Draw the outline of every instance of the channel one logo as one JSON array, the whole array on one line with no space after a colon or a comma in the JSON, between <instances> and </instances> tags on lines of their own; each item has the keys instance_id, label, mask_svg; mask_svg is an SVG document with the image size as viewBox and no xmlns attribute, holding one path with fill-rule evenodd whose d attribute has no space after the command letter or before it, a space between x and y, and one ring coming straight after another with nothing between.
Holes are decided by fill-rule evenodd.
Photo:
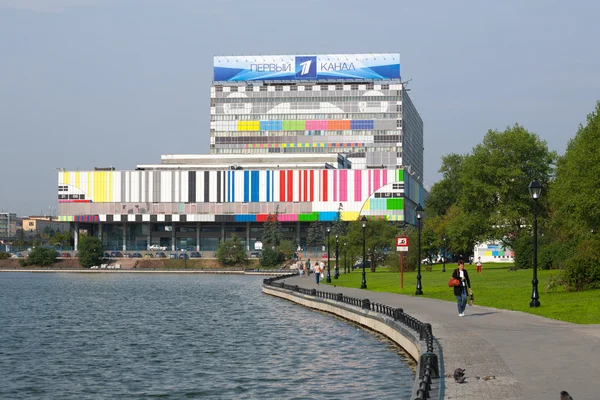
<instances>
[{"instance_id":1,"label":"channel one logo","mask_svg":"<svg viewBox=\"0 0 600 400\"><path fill-rule=\"evenodd\" d=\"M296 72L295 77L298 79L317 79L317 56L295 56L295 70Z\"/></svg>"}]
</instances>

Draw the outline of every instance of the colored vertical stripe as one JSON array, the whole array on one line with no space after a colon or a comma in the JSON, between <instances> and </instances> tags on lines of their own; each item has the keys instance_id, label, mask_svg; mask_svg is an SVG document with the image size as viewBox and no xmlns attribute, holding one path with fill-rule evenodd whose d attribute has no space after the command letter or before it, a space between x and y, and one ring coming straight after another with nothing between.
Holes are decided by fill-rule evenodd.
<instances>
[{"instance_id":1,"label":"colored vertical stripe","mask_svg":"<svg viewBox=\"0 0 600 400\"><path fill-rule=\"evenodd\" d=\"M114 182L113 180L114 176L114 172L112 171L107 174L109 174L108 191L109 189L108 197L107 201L112 203L114 200L113 201L114 195L113 186Z\"/></svg>"},{"instance_id":2,"label":"colored vertical stripe","mask_svg":"<svg viewBox=\"0 0 600 400\"><path fill-rule=\"evenodd\" d=\"M286 175L284 170L280 170L279 173L280 173L279 192L279 201L281 202L285 202L286 200L286 190L285 192L286 184Z\"/></svg>"},{"instance_id":3,"label":"colored vertical stripe","mask_svg":"<svg viewBox=\"0 0 600 400\"><path fill-rule=\"evenodd\" d=\"M210 183L210 175L209 171L204 171L204 202L208 203L210 200L209 196L210 190L209 181Z\"/></svg>"},{"instance_id":4,"label":"colored vertical stripe","mask_svg":"<svg viewBox=\"0 0 600 400\"><path fill-rule=\"evenodd\" d=\"M188 202L193 203L197 202L196 201L196 171L188 171Z\"/></svg>"},{"instance_id":5,"label":"colored vertical stripe","mask_svg":"<svg viewBox=\"0 0 600 400\"><path fill-rule=\"evenodd\" d=\"M259 202L259 181L260 183L259 176L259 171L252 171L251 174L251 201L254 202Z\"/></svg>"},{"instance_id":6,"label":"colored vertical stripe","mask_svg":"<svg viewBox=\"0 0 600 400\"><path fill-rule=\"evenodd\" d=\"M340 197L339 201L344 202L346 202L348 197L347 194L347 179L348 181L347 174L348 170L343 170L339 171L339 173L340 177L339 181L340 189Z\"/></svg>"},{"instance_id":7,"label":"colored vertical stripe","mask_svg":"<svg viewBox=\"0 0 600 400\"><path fill-rule=\"evenodd\" d=\"M266 201L269 202L271 201L270 198L271 185L270 178L270 171L266 171Z\"/></svg>"},{"instance_id":8,"label":"colored vertical stripe","mask_svg":"<svg viewBox=\"0 0 600 400\"><path fill-rule=\"evenodd\" d=\"M294 186L293 171L288 169L287 174L287 201L294 201L293 194L293 184Z\"/></svg>"},{"instance_id":9,"label":"colored vertical stripe","mask_svg":"<svg viewBox=\"0 0 600 400\"><path fill-rule=\"evenodd\" d=\"M362 172L364 171L359 170L355 170L354 173L354 180L355 178L354 187L354 201L362 201Z\"/></svg>"},{"instance_id":10,"label":"colored vertical stripe","mask_svg":"<svg viewBox=\"0 0 600 400\"><path fill-rule=\"evenodd\" d=\"M368 170L368 190L367 199L373 193L372 186L372 170Z\"/></svg>"},{"instance_id":11,"label":"colored vertical stripe","mask_svg":"<svg viewBox=\"0 0 600 400\"><path fill-rule=\"evenodd\" d=\"M322 194L321 201L328 201L328 170L323 170L322 173Z\"/></svg>"},{"instance_id":12,"label":"colored vertical stripe","mask_svg":"<svg viewBox=\"0 0 600 400\"><path fill-rule=\"evenodd\" d=\"M382 186L386 186L387 184L388 171L387 170L383 170L385 171L382 171Z\"/></svg>"},{"instance_id":13,"label":"colored vertical stripe","mask_svg":"<svg viewBox=\"0 0 600 400\"><path fill-rule=\"evenodd\" d=\"M314 175L314 170L310 170L310 181L309 185L310 193L310 201L313 202L314 200L314 182L315 184Z\"/></svg>"},{"instance_id":14,"label":"colored vertical stripe","mask_svg":"<svg viewBox=\"0 0 600 400\"><path fill-rule=\"evenodd\" d=\"M380 182L380 170L375 170L374 173L374 190L378 190L381 187Z\"/></svg>"},{"instance_id":15,"label":"colored vertical stripe","mask_svg":"<svg viewBox=\"0 0 600 400\"><path fill-rule=\"evenodd\" d=\"M303 189L303 197L302 201L307 201L308 197L308 188L309 184L308 179L308 171L306 170L304 171L303 172L303 182L304 180Z\"/></svg>"},{"instance_id":16,"label":"colored vertical stripe","mask_svg":"<svg viewBox=\"0 0 600 400\"><path fill-rule=\"evenodd\" d=\"M334 170L332 176L333 174L333 201L336 202L338 201L338 189L339 191L338 184L338 172L340 171Z\"/></svg>"},{"instance_id":17,"label":"colored vertical stripe","mask_svg":"<svg viewBox=\"0 0 600 400\"><path fill-rule=\"evenodd\" d=\"M249 171L244 171L244 201L245 203L249 202L250 196L250 192L249 194L250 188L250 175Z\"/></svg>"},{"instance_id":18,"label":"colored vertical stripe","mask_svg":"<svg viewBox=\"0 0 600 400\"><path fill-rule=\"evenodd\" d=\"M216 175L217 179L216 185L217 189L217 203L221 203L222 201L221 195L222 193L222 188L221 179L222 181L221 171L217 171Z\"/></svg>"}]
</instances>

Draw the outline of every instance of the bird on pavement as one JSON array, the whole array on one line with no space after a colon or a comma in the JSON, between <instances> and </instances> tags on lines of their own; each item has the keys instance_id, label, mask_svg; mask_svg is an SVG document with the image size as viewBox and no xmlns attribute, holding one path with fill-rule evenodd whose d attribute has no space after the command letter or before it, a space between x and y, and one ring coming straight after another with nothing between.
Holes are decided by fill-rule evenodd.
<instances>
[{"instance_id":1,"label":"bird on pavement","mask_svg":"<svg viewBox=\"0 0 600 400\"><path fill-rule=\"evenodd\" d=\"M464 383L466 378L465 379L464 372L465 374L465 369L460 368L456 368L453 375L454 378L457 383Z\"/></svg>"},{"instance_id":2,"label":"bird on pavement","mask_svg":"<svg viewBox=\"0 0 600 400\"><path fill-rule=\"evenodd\" d=\"M563 390L560 394L560 400L573 400L573 399L569 394L568 392Z\"/></svg>"}]
</instances>

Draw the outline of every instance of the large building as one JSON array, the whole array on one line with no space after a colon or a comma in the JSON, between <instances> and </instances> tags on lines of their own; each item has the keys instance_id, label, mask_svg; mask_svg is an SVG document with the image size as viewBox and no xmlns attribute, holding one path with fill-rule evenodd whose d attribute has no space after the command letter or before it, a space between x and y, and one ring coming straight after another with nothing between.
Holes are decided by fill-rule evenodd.
<instances>
[{"instance_id":1,"label":"large building","mask_svg":"<svg viewBox=\"0 0 600 400\"><path fill-rule=\"evenodd\" d=\"M422 186L423 166L423 124L400 79L399 54L216 57L211 92L210 155L163 155L159 164L140 164L134 171L117 171L112 168L98 168L92 171L59 171L58 176L59 220L73 222L76 233L82 230L100 236L108 249L143 250L153 243L175 250L185 248L212 251L223 238L236 233L251 251L260 239L263 222L270 213L278 213L285 236L305 246L308 223L315 220L332 221L339 216L348 222L363 216L413 223L415 204L423 202L425 194Z\"/></svg>"},{"instance_id":2,"label":"large building","mask_svg":"<svg viewBox=\"0 0 600 400\"><path fill-rule=\"evenodd\" d=\"M20 227L20 219L13 213L4 212L0 212L0 239L11 239L15 237L17 229Z\"/></svg>"}]
</instances>

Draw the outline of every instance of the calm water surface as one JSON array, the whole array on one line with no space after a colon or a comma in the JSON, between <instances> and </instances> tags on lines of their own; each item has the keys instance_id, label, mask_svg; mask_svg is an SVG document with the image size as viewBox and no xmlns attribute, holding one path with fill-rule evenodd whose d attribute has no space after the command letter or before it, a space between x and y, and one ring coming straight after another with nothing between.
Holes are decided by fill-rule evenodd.
<instances>
[{"instance_id":1,"label":"calm water surface","mask_svg":"<svg viewBox=\"0 0 600 400\"><path fill-rule=\"evenodd\" d=\"M287 399L296 398L337 399L390 399L409 398L414 376L414 364L402 351L383 338L332 316L309 310L261 292L262 277L188 274L68 274L1 273L0 278L0 399L46 398L50 399L149 398Z\"/></svg>"}]
</instances>

